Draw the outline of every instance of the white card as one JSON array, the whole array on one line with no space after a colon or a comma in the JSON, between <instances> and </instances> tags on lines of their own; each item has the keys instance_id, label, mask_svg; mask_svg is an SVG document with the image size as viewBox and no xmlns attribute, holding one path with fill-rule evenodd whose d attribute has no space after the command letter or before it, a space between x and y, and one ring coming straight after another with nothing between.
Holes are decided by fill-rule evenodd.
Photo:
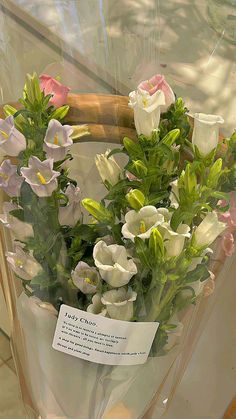
<instances>
[{"instance_id":1,"label":"white card","mask_svg":"<svg viewBox=\"0 0 236 419\"><path fill-rule=\"evenodd\" d=\"M56 327L53 343L54 349L65 353L91 362L110 365L134 365L146 363L151 347L153 341L159 325L157 322L130 322L110 319L102 316L92 314L66 305L62 305L60 311Z\"/></svg>"}]
</instances>

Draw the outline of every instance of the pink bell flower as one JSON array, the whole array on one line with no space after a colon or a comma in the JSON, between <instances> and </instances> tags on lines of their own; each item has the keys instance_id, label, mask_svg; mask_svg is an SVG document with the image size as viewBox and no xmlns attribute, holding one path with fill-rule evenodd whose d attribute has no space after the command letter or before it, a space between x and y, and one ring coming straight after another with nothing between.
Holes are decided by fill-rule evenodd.
<instances>
[{"instance_id":1,"label":"pink bell flower","mask_svg":"<svg viewBox=\"0 0 236 419\"><path fill-rule=\"evenodd\" d=\"M148 80L142 81L138 86L138 90L140 90L148 92L151 97L154 94L159 90L163 92L165 97L165 104L162 108L162 112L166 111L169 106L173 103L175 102L175 96L173 91L169 84L166 81L164 76L160 74L157 74Z\"/></svg>"},{"instance_id":2,"label":"pink bell flower","mask_svg":"<svg viewBox=\"0 0 236 419\"><path fill-rule=\"evenodd\" d=\"M46 95L51 94L54 96L50 99L50 104L57 108L62 106L62 105L66 104L67 100L67 97L70 90L70 88L62 84L58 81L52 77L46 74L43 74L39 77L40 81L40 87L42 91L44 91L45 96Z\"/></svg>"}]
</instances>

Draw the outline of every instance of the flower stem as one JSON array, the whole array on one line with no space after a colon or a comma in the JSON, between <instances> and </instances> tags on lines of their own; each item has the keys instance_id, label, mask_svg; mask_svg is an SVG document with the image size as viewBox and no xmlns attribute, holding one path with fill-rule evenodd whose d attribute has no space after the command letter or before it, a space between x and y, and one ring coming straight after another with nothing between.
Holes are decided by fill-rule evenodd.
<instances>
[{"instance_id":1,"label":"flower stem","mask_svg":"<svg viewBox=\"0 0 236 419\"><path fill-rule=\"evenodd\" d=\"M161 285L156 295L153 294L152 303L151 308L145 320L150 322L157 321L162 311L171 301L174 297L178 288L174 282L172 284L167 291L163 299L161 301L161 297L164 290L165 284Z\"/></svg>"}]
</instances>

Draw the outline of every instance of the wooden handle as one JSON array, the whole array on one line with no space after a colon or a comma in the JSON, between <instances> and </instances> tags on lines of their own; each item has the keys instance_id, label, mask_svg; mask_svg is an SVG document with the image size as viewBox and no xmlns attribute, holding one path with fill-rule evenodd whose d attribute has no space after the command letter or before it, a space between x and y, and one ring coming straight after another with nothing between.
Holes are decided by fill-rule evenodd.
<instances>
[{"instance_id":1,"label":"wooden handle","mask_svg":"<svg viewBox=\"0 0 236 419\"><path fill-rule=\"evenodd\" d=\"M133 110L128 107L128 98L124 96L112 95L82 94L68 94L68 105L70 106L70 110L66 118L66 122L70 124L88 124L89 130L91 134L90 136L83 137L78 142L104 142L118 144L122 143L123 138L127 136L132 139L136 139L136 132L134 126Z\"/></svg>"},{"instance_id":2,"label":"wooden handle","mask_svg":"<svg viewBox=\"0 0 236 419\"><path fill-rule=\"evenodd\" d=\"M136 139L136 133L134 125L133 110L128 105L128 97L124 96L112 95L86 94L69 94L67 103L70 107L65 123L72 125L81 124L87 124L91 135L80 138L80 142L104 142L116 144L120 144L125 136L127 136L132 139ZM9 104L18 110L21 108L21 104L17 103L11 103ZM0 117L4 118L3 106L0 106Z\"/></svg>"},{"instance_id":3,"label":"wooden handle","mask_svg":"<svg viewBox=\"0 0 236 419\"><path fill-rule=\"evenodd\" d=\"M84 123L88 123L105 124L125 127L134 128L133 110L128 105L128 97L115 95L83 94L68 94L68 104L70 108L67 119L71 122Z\"/></svg>"}]
</instances>

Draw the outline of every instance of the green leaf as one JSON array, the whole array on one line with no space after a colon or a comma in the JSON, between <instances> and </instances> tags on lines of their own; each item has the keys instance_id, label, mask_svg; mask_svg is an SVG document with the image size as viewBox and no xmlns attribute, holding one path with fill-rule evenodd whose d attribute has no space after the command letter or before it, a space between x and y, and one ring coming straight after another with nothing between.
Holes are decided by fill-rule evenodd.
<instances>
[{"instance_id":1,"label":"green leaf","mask_svg":"<svg viewBox=\"0 0 236 419\"><path fill-rule=\"evenodd\" d=\"M225 200L225 201L229 202L230 198L228 193L226 193L219 191L213 191L210 196L217 199L221 200Z\"/></svg>"},{"instance_id":2,"label":"green leaf","mask_svg":"<svg viewBox=\"0 0 236 419\"><path fill-rule=\"evenodd\" d=\"M155 337L151 348L150 355L151 356L163 355L165 353L163 349L166 344L167 344L168 340L168 336L165 330L162 330L162 328L160 326Z\"/></svg>"},{"instance_id":3,"label":"green leaf","mask_svg":"<svg viewBox=\"0 0 236 419\"><path fill-rule=\"evenodd\" d=\"M173 152L169 146L163 143L162 143L159 148L166 157L169 160L173 160Z\"/></svg>"},{"instance_id":4,"label":"green leaf","mask_svg":"<svg viewBox=\"0 0 236 419\"><path fill-rule=\"evenodd\" d=\"M167 191L159 191L161 192L151 193L149 196L148 201L149 205L155 205L167 198L169 197L169 192Z\"/></svg>"},{"instance_id":5,"label":"green leaf","mask_svg":"<svg viewBox=\"0 0 236 419\"><path fill-rule=\"evenodd\" d=\"M191 220L191 223L195 214L191 213L193 212L185 211L179 207L175 212L174 210L171 220L171 228L175 231L182 222L189 224L188 220Z\"/></svg>"},{"instance_id":6,"label":"green leaf","mask_svg":"<svg viewBox=\"0 0 236 419\"><path fill-rule=\"evenodd\" d=\"M191 271L186 275L185 280L184 282L187 284L200 280L202 282L208 278L209 278L209 272L207 267L206 264L202 263L201 263L192 271Z\"/></svg>"},{"instance_id":7,"label":"green leaf","mask_svg":"<svg viewBox=\"0 0 236 419\"><path fill-rule=\"evenodd\" d=\"M161 330L165 330L168 331L176 329L177 325L178 324L163 324L161 327L160 325L161 329Z\"/></svg>"},{"instance_id":8,"label":"green leaf","mask_svg":"<svg viewBox=\"0 0 236 419\"><path fill-rule=\"evenodd\" d=\"M176 294L176 296L174 300L174 307L177 312L183 310L194 302L196 296L194 290L190 286L186 286L186 287L181 288L180 292ZM186 291L186 290L190 292L190 295L188 296L184 296L182 293L182 291Z\"/></svg>"},{"instance_id":9,"label":"green leaf","mask_svg":"<svg viewBox=\"0 0 236 419\"><path fill-rule=\"evenodd\" d=\"M25 220L25 214L23 210L21 209L16 209L11 211L10 210L10 215L14 216L15 217L19 220L24 222Z\"/></svg>"},{"instance_id":10,"label":"green leaf","mask_svg":"<svg viewBox=\"0 0 236 419\"><path fill-rule=\"evenodd\" d=\"M41 272L30 281L30 285L38 285L40 288L42 290L46 288L48 288L55 285L55 281L53 282L48 278L44 272Z\"/></svg>"},{"instance_id":11,"label":"green leaf","mask_svg":"<svg viewBox=\"0 0 236 419\"><path fill-rule=\"evenodd\" d=\"M27 109L22 109L18 110L14 115L14 118L16 118L21 115L21 116L25 116L23 117L27 118L29 117L30 118L34 117L34 112L31 111Z\"/></svg>"},{"instance_id":12,"label":"green leaf","mask_svg":"<svg viewBox=\"0 0 236 419\"><path fill-rule=\"evenodd\" d=\"M141 182L135 181L130 181L127 179L122 179L122 180L117 183L117 184L112 186L112 188L109 192L105 197L104 199L109 200L117 199L118 195L125 195L129 188L134 187L139 187L140 183Z\"/></svg>"},{"instance_id":13,"label":"green leaf","mask_svg":"<svg viewBox=\"0 0 236 419\"><path fill-rule=\"evenodd\" d=\"M76 234L81 239L87 242L93 242L96 238L97 235L93 227L92 227L88 225L82 224L78 226L71 230L70 229L70 234L72 235Z\"/></svg>"},{"instance_id":14,"label":"green leaf","mask_svg":"<svg viewBox=\"0 0 236 419\"><path fill-rule=\"evenodd\" d=\"M115 148L111 150L107 157L108 158L109 158L114 155L117 154L124 153L123 149L121 148Z\"/></svg>"}]
</instances>

